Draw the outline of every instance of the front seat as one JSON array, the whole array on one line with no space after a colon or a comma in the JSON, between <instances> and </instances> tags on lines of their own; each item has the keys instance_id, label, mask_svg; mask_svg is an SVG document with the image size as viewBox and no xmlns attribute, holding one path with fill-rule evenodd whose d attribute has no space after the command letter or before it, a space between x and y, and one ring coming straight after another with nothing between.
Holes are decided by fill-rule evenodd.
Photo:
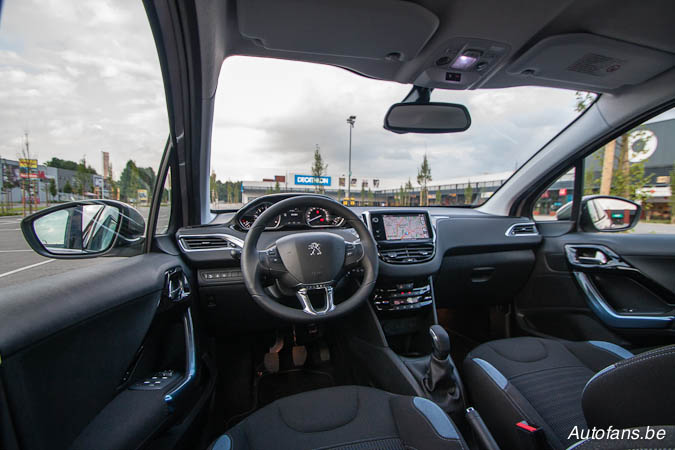
<instances>
[{"instance_id":1,"label":"front seat","mask_svg":"<svg viewBox=\"0 0 675 450\"><path fill-rule=\"evenodd\" d=\"M439 406L425 398L396 395L373 388L358 386L340 386L302 393L277 400L254 413L221 436L212 444L209 450L303 449L340 450L402 450L412 448L417 450L436 449L469 449L452 422Z\"/></svg>"},{"instance_id":2,"label":"front seat","mask_svg":"<svg viewBox=\"0 0 675 450\"><path fill-rule=\"evenodd\" d=\"M627 350L617 345L601 341L576 342L529 337L518 337L487 342L477 347L469 353L464 362L464 378L475 407L479 411L498 443L505 449L523 448L524 432L515 425L523 421L528 425L542 430L546 448L563 449L580 440L580 432L592 428L628 428L652 425L669 425L675 422L675 346L668 346L635 356Z\"/></svg>"}]
</instances>

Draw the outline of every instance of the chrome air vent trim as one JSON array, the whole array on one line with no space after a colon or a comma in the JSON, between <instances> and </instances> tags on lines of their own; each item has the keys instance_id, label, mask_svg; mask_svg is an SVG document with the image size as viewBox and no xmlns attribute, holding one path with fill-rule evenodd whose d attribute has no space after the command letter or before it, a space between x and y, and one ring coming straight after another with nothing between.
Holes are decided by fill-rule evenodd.
<instances>
[{"instance_id":1,"label":"chrome air vent trim","mask_svg":"<svg viewBox=\"0 0 675 450\"><path fill-rule=\"evenodd\" d=\"M536 224L533 222L524 222L520 223L516 223L510 226L507 230L505 234L507 236L516 236L514 237L523 236L535 236L539 235L539 233Z\"/></svg>"},{"instance_id":2,"label":"chrome air vent trim","mask_svg":"<svg viewBox=\"0 0 675 450\"><path fill-rule=\"evenodd\" d=\"M177 237L180 248L185 252L212 251L231 249L242 249L244 241L234 236L223 234L209 234L207 235L182 235ZM202 241L202 245L207 245L209 246L198 248L191 246L189 240L198 241ZM220 245L214 240L220 240L221 244ZM207 242L213 243L214 245L207 244Z\"/></svg>"}]
</instances>

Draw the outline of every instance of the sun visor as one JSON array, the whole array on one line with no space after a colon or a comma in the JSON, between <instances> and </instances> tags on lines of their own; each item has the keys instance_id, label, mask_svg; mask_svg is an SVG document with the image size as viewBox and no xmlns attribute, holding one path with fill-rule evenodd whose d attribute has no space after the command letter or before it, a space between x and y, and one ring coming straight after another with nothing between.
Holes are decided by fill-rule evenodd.
<instances>
[{"instance_id":1,"label":"sun visor","mask_svg":"<svg viewBox=\"0 0 675 450\"><path fill-rule=\"evenodd\" d=\"M529 77L553 82L547 84L554 86L559 82L584 90L605 92L614 90L626 85L639 84L667 70L675 65L675 55L625 42L589 34L579 33L555 36L544 39L529 49L507 68L507 73L521 77Z\"/></svg>"},{"instance_id":2,"label":"sun visor","mask_svg":"<svg viewBox=\"0 0 675 450\"><path fill-rule=\"evenodd\" d=\"M411 2L395 0L290 0L286 1L272 0L237 0L238 28L244 37L251 39L258 45L270 50L274 50L371 59L392 59L398 61L406 61L416 57L436 31L439 21L436 15L423 7Z\"/></svg>"}]
</instances>

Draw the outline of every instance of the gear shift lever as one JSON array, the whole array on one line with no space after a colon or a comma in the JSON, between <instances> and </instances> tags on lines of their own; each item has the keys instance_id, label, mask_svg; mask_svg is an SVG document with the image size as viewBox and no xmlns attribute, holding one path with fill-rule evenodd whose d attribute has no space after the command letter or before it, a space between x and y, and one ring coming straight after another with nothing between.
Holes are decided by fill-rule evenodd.
<instances>
[{"instance_id":1,"label":"gear shift lever","mask_svg":"<svg viewBox=\"0 0 675 450\"><path fill-rule=\"evenodd\" d=\"M448 360L450 349L450 339L445 329L439 325L432 325L429 330L432 346L432 353L426 375L423 381L425 387L430 393L441 387L447 389L450 394L454 393L456 386L453 375L453 367Z\"/></svg>"},{"instance_id":2,"label":"gear shift lever","mask_svg":"<svg viewBox=\"0 0 675 450\"><path fill-rule=\"evenodd\" d=\"M449 356L450 350L450 340L448 335L445 329L439 325L432 325L429 329L429 333L431 337L432 349L432 353L433 357L439 360L443 361Z\"/></svg>"}]
</instances>

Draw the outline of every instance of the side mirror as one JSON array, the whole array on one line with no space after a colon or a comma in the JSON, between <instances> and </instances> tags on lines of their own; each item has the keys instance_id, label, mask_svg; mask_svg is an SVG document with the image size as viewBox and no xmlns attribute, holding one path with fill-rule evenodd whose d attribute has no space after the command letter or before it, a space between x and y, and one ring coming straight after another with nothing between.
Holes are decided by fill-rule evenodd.
<instances>
[{"instance_id":1,"label":"side mirror","mask_svg":"<svg viewBox=\"0 0 675 450\"><path fill-rule=\"evenodd\" d=\"M54 206L28 216L21 221L21 228L26 240L34 251L43 256L59 259L81 259L102 256L120 256L136 252L142 244L145 230L145 221L137 210L121 202L110 200L94 200L71 202Z\"/></svg>"},{"instance_id":2,"label":"side mirror","mask_svg":"<svg viewBox=\"0 0 675 450\"><path fill-rule=\"evenodd\" d=\"M467 130L471 124L471 120L469 112L465 106L458 104L435 102L426 103L399 103L392 105L385 116L384 129L398 133L446 133L461 132Z\"/></svg>"},{"instance_id":3,"label":"side mirror","mask_svg":"<svg viewBox=\"0 0 675 450\"><path fill-rule=\"evenodd\" d=\"M608 196L589 196L583 198L581 204L581 211L580 226L585 231L614 232L626 231L636 226L639 220L641 212L641 206L634 202L620 197Z\"/></svg>"}]
</instances>

